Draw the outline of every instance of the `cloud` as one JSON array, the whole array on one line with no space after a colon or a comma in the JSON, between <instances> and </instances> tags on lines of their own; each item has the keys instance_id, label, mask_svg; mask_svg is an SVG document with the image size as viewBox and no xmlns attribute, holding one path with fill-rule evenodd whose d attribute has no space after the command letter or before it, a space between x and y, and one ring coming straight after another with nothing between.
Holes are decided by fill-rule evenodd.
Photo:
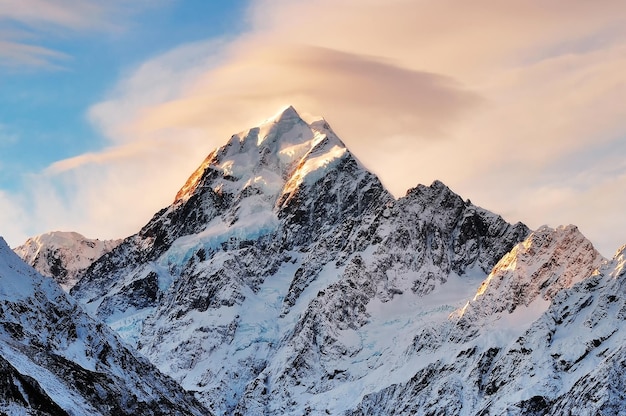
<instances>
[{"instance_id":1,"label":"cloud","mask_svg":"<svg viewBox=\"0 0 626 416\"><path fill-rule=\"evenodd\" d=\"M206 151L196 152L201 145L201 138L187 132L172 139L115 146L100 153L87 154L57 162L41 173L26 177L23 182L23 188L15 192L0 194L0 209L3 213L0 234L13 245L19 245L29 236L53 230L76 231L94 238L116 238L125 237L135 232L152 217L156 210L171 203L177 191L194 169L173 170L172 166L183 166L191 161L191 165L198 166L206 156ZM180 145L181 141L196 141L191 145Z\"/></svg>"},{"instance_id":2,"label":"cloud","mask_svg":"<svg viewBox=\"0 0 626 416\"><path fill-rule=\"evenodd\" d=\"M572 179L566 178L566 174L560 174L552 180L533 184L523 183L515 187L513 192L488 180L480 186L487 189L477 189L472 198L472 202L492 202L486 206L497 204L497 199L507 200L506 208L507 212L500 212L510 220L523 216L528 225L534 228L547 224L553 227L563 224L575 224L594 244L599 251L606 256L612 256L616 249L625 243L623 213L624 199L622 190L626 189L626 168L622 165L616 175L614 171L610 175L598 174L598 166L582 168ZM593 184L586 176L593 176ZM586 177L581 181L575 176ZM490 182L493 186L488 190Z\"/></svg>"},{"instance_id":3,"label":"cloud","mask_svg":"<svg viewBox=\"0 0 626 416\"><path fill-rule=\"evenodd\" d=\"M213 147L223 144L231 134L253 125L286 104L293 104L298 110L324 116L352 150L397 196L416 184L441 179L458 192L514 221L523 220L535 227L546 222L574 222L604 247L623 245L625 222L615 214L626 202L623 164L614 163L612 172L601 169L615 157L605 150L624 141L626 110L622 104L626 91L626 17L622 1L590 2L583 0L560 0L544 3L523 1L397 0L261 0L252 2L248 15L249 31L233 39L210 40L182 46L144 63L123 78L106 100L91 107L89 117L110 139L111 147L100 154L85 155L52 165L47 175L63 176L67 187L76 189L75 202L85 210L94 209L98 218L114 218L137 189L150 188L141 198L147 208L126 213L127 233L137 230L149 213L160 208L183 182L173 183L190 172ZM597 211L606 212L607 221L598 219ZM608 192L613 187L622 187L622 192Z\"/></svg>"},{"instance_id":4,"label":"cloud","mask_svg":"<svg viewBox=\"0 0 626 416\"><path fill-rule=\"evenodd\" d=\"M139 135L131 127L135 120L150 108L158 104L173 101L193 90L193 84L202 74L212 69L222 61L221 50L224 46L224 41L219 39L210 40L186 44L143 63L124 78L118 84L110 93L108 99L94 105L89 109L88 116L91 122L97 127L114 143L119 144L144 140L147 135ZM172 127L168 125L163 128Z\"/></svg>"},{"instance_id":5,"label":"cloud","mask_svg":"<svg viewBox=\"0 0 626 416\"><path fill-rule=\"evenodd\" d=\"M256 44L248 47L214 70L205 73L176 98L143 106L125 127L132 136L138 137L172 127L192 127L203 128L210 132L231 117L240 123L256 114L259 120L269 101L274 108L290 102L311 112L329 111L342 114L341 120L349 117L354 124L363 124L365 115L377 116L378 121L369 125L372 134L393 134L404 132L408 126L432 135L440 135L447 125L479 102L479 98L449 77L422 71L406 69L373 57L352 54L319 47L284 45L261 46ZM241 123L237 127L229 120L228 127L241 129ZM237 112L248 117L237 116ZM227 137L231 130L222 135Z\"/></svg>"},{"instance_id":6,"label":"cloud","mask_svg":"<svg viewBox=\"0 0 626 416\"><path fill-rule=\"evenodd\" d=\"M31 68L62 69L64 61L68 60L68 55L58 50L46 46L51 38L68 38L67 33L78 33L122 30L122 23L126 18L139 10L155 6L143 1L133 2L132 6L122 0L114 0L105 2L94 0L21 0L16 2L0 1L0 23L4 27L0 32L0 67L9 68Z\"/></svg>"},{"instance_id":7,"label":"cloud","mask_svg":"<svg viewBox=\"0 0 626 416\"><path fill-rule=\"evenodd\" d=\"M40 67L52 69L56 69L61 68L55 62L69 58L66 54L44 47L16 42L0 41L0 66L5 68L28 67Z\"/></svg>"},{"instance_id":8,"label":"cloud","mask_svg":"<svg viewBox=\"0 0 626 416\"><path fill-rule=\"evenodd\" d=\"M12 247L21 244L29 235L29 231L33 231L29 227L31 217L22 209L26 205L20 195L12 194L0 190L0 210L2 217L0 234Z\"/></svg>"},{"instance_id":9,"label":"cloud","mask_svg":"<svg viewBox=\"0 0 626 416\"><path fill-rule=\"evenodd\" d=\"M0 19L16 21L32 27L44 24L78 29L87 28L94 24L101 25L105 24L104 16L113 11L103 3L90 0L55 0L51 1L37 0L23 0L15 3L4 2L0 3Z\"/></svg>"}]
</instances>

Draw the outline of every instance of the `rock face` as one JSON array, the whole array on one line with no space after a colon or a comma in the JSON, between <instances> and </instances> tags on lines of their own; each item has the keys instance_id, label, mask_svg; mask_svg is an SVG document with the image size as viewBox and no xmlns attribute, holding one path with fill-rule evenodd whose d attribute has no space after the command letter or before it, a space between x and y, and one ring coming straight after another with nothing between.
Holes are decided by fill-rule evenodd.
<instances>
[{"instance_id":1,"label":"rock face","mask_svg":"<svg viewBox=\"0 0 626 416\"><path fill-rule=\"evenodd\" d=\"M90 318L74 300L68 297L55 282L42 276L19 259L0 237L0 396L0 414L58 415L161 415L165 414L186 415L205 415L209 412L171 379L163 375L151 364L127 346L105 325Z\"/></svg>"},{"instance_id":2,"label":"rock face","mask_svg":"<svg viewBox=\"0 0 626 416\"><path fill-rule=\"evenodd\" d=\"M413 343L413 337L433 316L442 317L462 306L500 258L530 233L523 224L510 225L500 217L462 199L439 181L410 190L405 197L396 200L350 152L323 119L305 122L291 106L266 123L233 136L225 146L213 151L179 191L172 205L158 212L145 227L94 263L71 292L94 316L103 320L159 367L219 414L269 414L340 413L359 405L361 397L387 386L395 379L386 372L403 367L406 353Z\"/></svg>"},{"instance_id":3,"label":"rock face","mask_svg":"<svg viewBox=\"0 0 626 416\"><path fill-rule=\"evenodd\" d=\"M122 240L107 240L89 239L76 232L66 232L54 231L30 238L22 245L13 250L27 263L35 268L38 272L47 277L53 277L61 286L67 292L73 287L84 272L94 261L120 244Z\"/></svg>"}]
</instances>

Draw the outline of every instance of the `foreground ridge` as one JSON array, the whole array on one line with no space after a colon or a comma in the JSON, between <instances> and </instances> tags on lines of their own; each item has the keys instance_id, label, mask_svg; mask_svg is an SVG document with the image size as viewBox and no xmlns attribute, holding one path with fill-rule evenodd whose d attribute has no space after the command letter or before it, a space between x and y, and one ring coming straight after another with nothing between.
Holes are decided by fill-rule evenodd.
<instances>
[{"instance_id":1,"label":"foreground ridge","mask_svg":"<svg viewBox=\"0 0 626 416\"><path fill-rule=\"evenodd\" d=\"M0 368L2 368L0 404L0 411L10 414L83 415L160 415L164 414L183 415L204 415L208 413L191 395L185 392L170 379L160 374L156 368L127 347L105 325L93 321L54 281L43 277L24 263L9 249L4 240L0 237Z\"/></svg>"}]
</instances>

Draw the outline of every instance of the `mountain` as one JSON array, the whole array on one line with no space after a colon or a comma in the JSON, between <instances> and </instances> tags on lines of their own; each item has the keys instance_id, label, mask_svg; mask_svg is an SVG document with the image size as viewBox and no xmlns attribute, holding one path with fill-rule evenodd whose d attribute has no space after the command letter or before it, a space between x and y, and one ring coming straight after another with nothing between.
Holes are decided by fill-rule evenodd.
<instances>
[{"instance_id":1,"label":"mountain","mask_svg":"<svg viewBox=\"0 0 626 416\"><path fill-rule=\"evenodd\" d=\"M70 292L92 316L108 324L124 339L216 414L253 415L346 414L350 415L451 414L468 415L625 414L624 386L626 296L622 296L626 247L606 261L575 226L542 227L532 232L522 223L509 224L500 217L461 198L440 181L410 189L404 197L395 199L346 147L323 119L304 121L291 106L260 125L235 135L223 146L211 153L177 193L172 204L158 212L137 234L130 236L79 274L80 280ZM7 397L27 385L34 403L55 403L32 377L9 361L0 363L9 380Z\"/></svg>"},{"instance_id":2,"label":"mountain","mask_svg":"<svg viewBox=\"0 0 626 416\"><path fill-rule=\"evenodd\" d=\"M210 412L168 377L163 375L150 363L123 343L107 326L93 320L51 279L43 277L20 259L0 237L0 387L0 414L53 415L206 415Z\"/></svg>"},{"instance_id":3,"label":"mountain","mask_svg":"<svg viewBox=\"0 0 626 416\"><path fill-rule=\"evenodd\" d=\"M621 412L604 412L602 401L587 401L578 408L561 404L562 399L578 397L571 387L583 384L600 362L606 367L606 375L620 369L620 363L611 358L626 338L626 332L621 330L623 318L607 317L616 308L626 307L626 302L614 294L617 273L616 260L607 263L575 226L554 228L542 227L504 256L480 286L473 298L438 324L418 331L405 357L411 368L404 380L365 396L351 415L377 415L438 414L442 413L476 415L619 414L626 410L626 402L613 399L613 405L621 406Z\"/></svg>"},{"instance_id":4,"label":"mountain","mask_svg":"<svg viewBox=\"0 0 626 416\"><path fill-rule=\"evenodd\" d=\"M172 377L218 414L337 414L366 406L366 398L412 377L412 369L418 368L412 352L416 334L431 331L431 338L439 338L438 327L445 328L449 314L463 307L498 261L531 233L523 223L509 224L499 216L462 199L439 181L409 190L405 196L396 200L347 148L323 119L304 121L291 106L267 122L231 137L227 144L212 152L178 192L172 204L157 213L140 231L94 262L70 292L93 316L106 322L161 370Z\"/></svg>"},{"instance_id":5,"label":"mountain","mask_svg":"<svg viewBox=\"0 0 626 416\"><path fill-rule=\"evenodd\" d=\"M470 329L469 333L456 331L455 338L470 337L476 336L477 322L486 325L493 326L503 313L514 314L518 308L533 310L535 314L545 311L555 296L564 288L568 288L595 273L605 260L589 241L579 231L577 227L570 225L554 229L544 226L535 231L522 243L518 245L501 259L478 289L476 295L459 311L455 324L457 328Z\"/></svg>"},{"instance_id":6,"label":"mountain","mask_svg":"<svg viewBox=\"0 0 626 416\"><path fill-rule=\"evenodd\" d=\"M89 239L76 232L66 232L54 231L30 238L21 246L14 248L15 252L27 263L32 266L40 273L45 276L54 278L65 291L69 291L76 283L82 274L94 261L120 244L122 240L107 240Z\"/></svg>"}]
</instances>

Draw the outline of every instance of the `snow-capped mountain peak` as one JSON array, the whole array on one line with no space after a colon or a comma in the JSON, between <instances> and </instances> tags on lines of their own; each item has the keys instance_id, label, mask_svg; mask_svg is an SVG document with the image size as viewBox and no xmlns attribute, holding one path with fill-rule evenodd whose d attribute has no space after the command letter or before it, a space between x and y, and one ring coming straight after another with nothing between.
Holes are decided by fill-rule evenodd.
<instances>
[{"instance_id":1,"label":"snow-capped mountain peak","mask_svg":"<svg viewBox=\"0 0 626 416\"><path fill-rule=\"evenodd\" d=\"M380 340L376 332L403 328L401 323L388 324L369 315L380 307L400 311L431 293L437 299L450 281L471 292L474 283L530 231L522 224L509 224L497 215L463 200L438 180L431 187L419 186L397 201L354 156L323 119L304 121L293 108L287 108L274 118L231 137L225 145L212 152L182 188L173 204L157 213L145 227L91 267L71 293L93 314L107 323L157 365L221 414L302 414L308 404L325 405L311 395L335 389L343 379L363 393L372 387L358 387L357 379L386 360L396 365L411 342L410 338ZM330 412L346 410L347 402L328 407ZM433 313L446 317L450 304ZM343 394L339 388L328 394L335 400ZM377 348L394 350L380 357ZM350 359L362 362L349 371Z\"/></svg>"},{"instance_id":2,"label":"snow-capped mountain peak","mask_svg":"<svg viewBox=\"0 0 626 416\"><path fill-rule=\"evenodd\" d=\"M604 259L574 226L540 228L532 233L523 223L509 224L503 218L460 197L440 181L415 187L396 200L354 156L323 119L305 120L289 106L274 117L230 137L226 144L212 152L180 190L174 202L157 213L147 225L92 265L71 292L93 316L101 319L216 413L244 415L357 414L541 414L542 406L549 409L589 369L612 354L594 348L603 343L614 351L623 338L611 339L615 319L626 316L624 301L612 294L624 279L624 251L603 267ZM570 342L568 325L598 329L575 334L583 343ZM572 368L580 373L562 375ZM577 321L575 314L588 317Z\"/></svg>"},{"instance_id":3,"label":"snow-capped mountain peak","mask_svg":"<svg viewBox=\"0 0 626 416\"><path fill-rule=\"evenodd\" d=\"M345 153L345 146L323 119L307 124L291 105L274 117L257 126L233 135L226 145L213 151L192 175L176 195L175 202L182 202L188 200L198 188L205 189L209 187L217 193L237 194L246 189L250 192L261 193L267 197L277 199L288 182L289 189L299 186L305 177L319 173L320 168L326 167Z\"/></svg>"},{"instance_id":4,"label":"snow-capped mountain peak","mask_svg":"<svg viewBox=\"0 0 626 416\"><path fill-rule=\"evenodd\" d=\"M551 301L562 289L571 287L586 278L598 274L601 266L606 261L587 238L573 224L553 229L545 225L533 232L523 241L518 244L497 263L491 272L478 289L473 299L460 310L450 315L455 319L459 319L458 326L469 328L470 336L477 335L476 328L498 319L504 314L511 314L519 308L527 310L532 309L532 316L536 317L547 309ZM458 339L464 339L460 334Z\"/></svg>"},{"instance_id":5,"label":"snow-capped mountain peak","mask_svg":"<svg viewBox=\"0 0 626 416\"><path fill-rule=\"evenodd\" d=\"M32 266L42 275L55 278L65 291L69 291L76 283L79 277L94 261L120 244L122 240L109 240L89 239L76 232L53 231L29 238L25 243L13 249L25 262Z\"/></svg>"},{"instance_id":6,"label":"snow-capped mountain peak","mask_svg":"<svg viewBox=\"0 0 626 416\"><path fill-rule=\"evenodd\" d=\"M306 125L308 125L300 116L293 106L288 106L273 117L262 122L258 127L248 130L248 132L253 131L259 131L256 135L257 140L256 142L257 146L262 145L266 141L270 142L274 140L288 141L298 137L297 135L287 134L295 127Z\"/></svg>"}]
</instances>

